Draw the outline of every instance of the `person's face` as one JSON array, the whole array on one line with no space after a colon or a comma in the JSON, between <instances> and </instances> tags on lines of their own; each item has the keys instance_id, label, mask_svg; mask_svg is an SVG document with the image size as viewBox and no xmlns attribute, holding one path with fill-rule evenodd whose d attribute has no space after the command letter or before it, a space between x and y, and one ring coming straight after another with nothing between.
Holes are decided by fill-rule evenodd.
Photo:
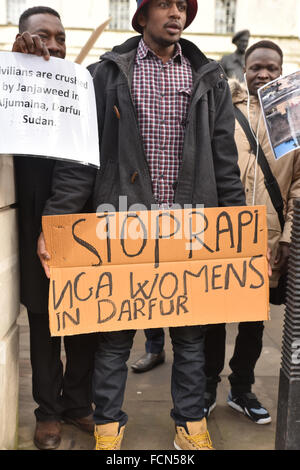
<instances>
[{"instance_id":1,"label":"person's face","mask_svg":"<svg viewBox=\"0 0 300 470\"><path fill-rule=\"evenodd\" d=\"M30 33L34 35L38 35L45 44L48 49L51 56L59 58L64 59L66 55L66 38L65 31L60 20L56 16L49 14L36 14L29 17L27 21L26 30Z\"/></svg>"},{"instance_id":2,"label":"person's face","mask_svg":"<svg viewBox=\"0 0 300 470\"><path fill-rule=\"evenodd\" d=\"M148 45L155 44L162 47L168 47L176 43L180 38L186 23L187 17L187 0L151 0L145 13L140 14L139 23L143 28L143 36L145 41Z\"/></svg>"},{"instance_id":3,"label":"person's face","mask_svg":"<svg viewBox=\"0 0 300 470\"><path fill-rule=\"evenodd\" d=\"M245 66L246 77L249 93L253 95L257 95L257 91L260 87L277 78L282 74L282 67L281 58L277 51L267 48L258 48L253 51L247 58Z\"/></svg>"},{"instance_id":4,"label":"person's face","mask_svg":"<svg viewBox=\"0 0 300 470\"><path fill-rule=\"evenodd\" d=\"M244 54L248 46L249 40L249 36L245 34L246 35L242 35L236 42L236 45L239 52L243 54Z\"/></svg>"}]
</instances>

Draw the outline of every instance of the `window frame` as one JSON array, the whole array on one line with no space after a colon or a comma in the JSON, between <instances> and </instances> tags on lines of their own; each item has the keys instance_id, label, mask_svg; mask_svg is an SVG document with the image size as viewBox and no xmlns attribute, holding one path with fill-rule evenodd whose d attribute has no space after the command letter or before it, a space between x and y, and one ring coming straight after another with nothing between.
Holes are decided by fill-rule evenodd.
<instances>
[{"instance_id":1,"label":"window frame","mask_svg":"<svg viewBox=\"0 0 300 470\"><path fill-rule=\"evenodd\" d=\"M130 29L130 0L109 0L109 13L111 20L109 25L109 29L116 30L120 30L122 31Z\"/></svg>"},{"instance_id":2,"label":"window frame","mask_svg":"<svg viewBox=\"0 0 300 470\"><path fill-rule=\"evenodd\" d=\"M7 24L18 24L20 15L26 10L28 4L27 0L6 0L6 20Z\"/></svg>"},{"instance_id":3,"label":"window frame","mask_svg":"<svg viewBox=\"0 0 300 470\"><path fill-rule=\"evenodd\" d=\"M235 32L235 25L237 5L237 0L216 0L215 5L215 33L220 34L229 34Z\"/></svg>"}]
</instances>

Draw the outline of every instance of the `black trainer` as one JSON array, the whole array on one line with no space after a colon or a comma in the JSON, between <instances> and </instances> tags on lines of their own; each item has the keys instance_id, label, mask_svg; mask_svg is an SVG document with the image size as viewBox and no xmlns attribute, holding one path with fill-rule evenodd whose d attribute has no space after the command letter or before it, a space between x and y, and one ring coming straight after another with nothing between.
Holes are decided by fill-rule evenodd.
<instances>
[{"instance_id":1,"label":"black trainer","mask_svg":"<svg viewBox=\"0 0 300 470\"><path fill-rule=\"evenodd\" d=\"M205 402L204 413L206 418L208 418L210 414L214 409L216 406L216 394L214 394L210 392L205 392L204 396Z\"/></svg>"},{"instance_id":2,"label":"black trainer","mask_svg":"<svg viewBox=\"0 0 300 470\"><path fill-rule=\"evenodd\" d=\"M261 404L254 393L250 392L233 395L231 391L228 396L227 402L229 406L238 411L243 413L253 421L257 424L267 424L272 421L270 416L268 412Z\"/></svg>"}]
</instances>

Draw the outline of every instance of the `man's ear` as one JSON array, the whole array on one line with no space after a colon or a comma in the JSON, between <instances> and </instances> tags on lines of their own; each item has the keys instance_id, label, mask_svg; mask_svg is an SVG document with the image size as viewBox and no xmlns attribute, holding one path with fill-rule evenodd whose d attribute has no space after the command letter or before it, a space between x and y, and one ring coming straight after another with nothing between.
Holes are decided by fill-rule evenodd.
<instances>
[{"instance_id":1,"label":"man's ear","mask_svg":"<svg viewBox=\"0 0 300 470\"><path fill-rule=\"evenodd\" d=\"M145 27L147 22L146 17L144 13L145 12L140 12L140 13L137 18L137 21L139 25L143 28Z\"/></svg>"}]
</instances>

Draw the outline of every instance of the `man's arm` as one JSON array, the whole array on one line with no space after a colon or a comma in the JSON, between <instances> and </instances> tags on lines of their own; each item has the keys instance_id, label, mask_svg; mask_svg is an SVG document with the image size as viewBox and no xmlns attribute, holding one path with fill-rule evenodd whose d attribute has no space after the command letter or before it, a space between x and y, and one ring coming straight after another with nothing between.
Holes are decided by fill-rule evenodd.
<instances>
[{"instance_id":1,"label":"man's arm","mask_svg":"<svg viewBox=\"0 0 300 470\"><path fill-rule=\"evenodd\" d=\"M43 215L69 214L81 212L93 191L96 173L96 169L92 167L82 165L68 162L62 162L58 161L55 166L53 174L52 185L52 195L46 203L43 213ZM37 254L47 277L50 278L50 270L48 264L50 257L45 242L43 231L39 237L37 247Z\"/></svg>"},{"instance_id":2,"label":"man's arm","mask_svg":"<svg viewBox=\"0 0 300 470\"><path fill-rule=\"evenodd\" d=\"M93 191L97 172L96 168L68 162L62 162L58 161L55 165L52 182L52 194L46 203L44 210L43 215L51 215L71 213L77 213L81 212ZM96 96L99 142L101 142L102 131L104 123L105 105L105 84L104 73L100 73L98 66L94 80ZM43 235L41 233L38 244L38 256L48 278L49 276L49 268L47 264L49 260L49 255L46 248Z\"/></svg>"},{"instance_id":3,"label":"man's arm","mask_svg":"<svg viewBox=\"0 0 300 470\"><path fill-rule=\"evenodd\" d=\"M69 213L77 213L81 211L89 198L93 191L97 170L96 168L75 163L57 161L54 170L52 182L52 195L46 204L43 215L51 215ZM99 150L101 154L101 142L104 123L105 105L105 97L106 83L105 78L106 74L100 71L98 66L94 79L96 99L98 129L100 146Z\"/></svg>"},{"instance_id":4,"label":"man's arm","mask_svg":"<svg viewBox=\"0 0 300 470\"><path fill-rule=\"evenodd\" d=\"M212 139L212 144L214 164L219 202L219 206L241 206L246 204L244 189L240 177L240 172L238 164L238 156L237 149L234 138L235 120L231 95L227 81L223 80L216 88L215 95L215 120L214 133Z\"/></svg>"},{"instance_id":5,"label":"man's arm","mask_svg":"<svg viewBox=\"0 0 300 470\"><path fill-rule=\"evenodd\" d=\"M51 196L46 203L43 213L43 215L52 215L77 213L81 212L93 191L97 169L93 167L80 164L61 161L57 161L53 173L51 192Z\"/></svg>"}]
</instances>

